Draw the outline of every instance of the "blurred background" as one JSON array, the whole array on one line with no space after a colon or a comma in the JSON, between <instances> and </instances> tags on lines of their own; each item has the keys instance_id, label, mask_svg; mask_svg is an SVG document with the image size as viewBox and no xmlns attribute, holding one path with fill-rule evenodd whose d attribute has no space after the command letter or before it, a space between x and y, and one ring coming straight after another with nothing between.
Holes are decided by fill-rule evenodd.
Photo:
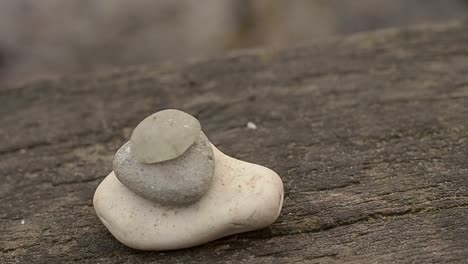
<instances>
[{"instance_id":1,"label":"blurred background","mask_svg":"<svg viewBox=\"0 0 468 264\"><path fill-rule=\"evenodd\" d=\"M63 75L101 71L117 67L140 64L163 64L169 62L178 62L191 58L203 58L220 55L233 50L264 46L281 48L293 46L333 36L389 27L400 27L415 24L439 22L463 18L468 12L468 0L287 0L117 0L0 0L0 89L14 83L46 78L56 78Z\"/></svg>"}]
</instances>

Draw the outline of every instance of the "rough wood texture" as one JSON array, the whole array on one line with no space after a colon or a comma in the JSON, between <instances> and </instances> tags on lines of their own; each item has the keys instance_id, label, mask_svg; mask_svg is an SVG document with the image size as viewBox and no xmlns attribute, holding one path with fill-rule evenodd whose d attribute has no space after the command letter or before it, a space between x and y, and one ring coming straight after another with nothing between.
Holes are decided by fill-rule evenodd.
<instances>
[{"instance_id":1,"label":"rough wood texture","mask_svg":"<svg viewBox=\"0 0 468 264\"><path fill-rule=\"evenodd\" d=\"M0 91L0 263L138 263L290 263L443 262L466 262L468 255L468 21L446 25L363 34L280 52L254 51L225 58L193 63L178 67L140 67L102 75L55 81L39 82ZM231 156L272 167L284 179L286 195L283 212L277 222L267 229L225 238L193 249L168 252L142 252L127 248L116 241L99 221L93 212L92 197L96 186L110 171L114 152L127 140L132 129L142 118L162 108L178 108L198 116L211 141ZM246 130L248 120L257 124L257 130Z\"/></svg>"}]
</instances>

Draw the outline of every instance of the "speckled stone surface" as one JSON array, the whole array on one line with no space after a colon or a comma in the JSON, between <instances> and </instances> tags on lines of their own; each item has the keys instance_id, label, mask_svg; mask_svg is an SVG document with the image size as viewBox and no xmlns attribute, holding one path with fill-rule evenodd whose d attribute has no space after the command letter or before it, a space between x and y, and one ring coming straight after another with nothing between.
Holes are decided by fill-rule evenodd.
<instances>
[{"instance_id":1,"label":"speckled stone surface","mask_svg":"<svg viewBox=\"0 0 468 264\"><path fill-rule=\"evenodd\" d=\"M172 205L183 205L195 202L201 198L210 186L214 170L214 165L213 151L207 138L202 132L192 146L180 156L175 159L151 164L147 164L141 163L134 158L132 145L128 142L121 147L117 152L114 159L113 166L115 174L120 181L131 190L144 197L158 203Z\"/></svg>"},{"instance_id":2,"label":"speckled stone surface","mask_svg":"<svg viewBox=\"0 0 468 264\"><path fill-rule=\"evenodd\" d=\"M201 127L199 121L194 117L182 111L173 109L168 109L160 111L149 116L139 123L131 135L130 143L135 158L142 163L154 163L173 159L183 154L198 138L201 132Z\"/></svg>"},{"instance_id":3,"label":"speckled stone surface","mask_svg":"<svg viewBox=\"0 0 468 264\"><path fill-rule=\"evenodd\" d=\"M122 243L132 248L144 250L168 250L185 248L195 246L229 235L263 228L273 223L279 216L283 200L283 185L279 176L268 168L238 160L230 157L222 153L213 146L215 162L215 171L212 184L208 191L198 202L185 207L176 207L160 205L138 195L123 185L117 178L113 172L107 176L97 189L94 196L94 207L97 214L109 231Z\"/></svg>"}]
</instances>

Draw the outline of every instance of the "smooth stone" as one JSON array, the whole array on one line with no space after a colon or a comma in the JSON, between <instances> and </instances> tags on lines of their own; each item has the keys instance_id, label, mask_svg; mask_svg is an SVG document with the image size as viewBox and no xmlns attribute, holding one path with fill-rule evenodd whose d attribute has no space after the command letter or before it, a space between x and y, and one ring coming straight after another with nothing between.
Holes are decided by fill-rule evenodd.
<instances>
[{"instance_id":1,"label":"smooth stone","mask_svg":"<svg viewBox=\"0 0 468 264\"><path fill-rule=\"evenodd\" d=\"M130 141L135 158L142 163L154 163L173 159L183 154L197 139L201 132L201 126L198 120L194 117L182 111L173 109L168 109L160 111L149 116L139 123L132 133Z\"/></svg>"},{"instance_id":2,"label":"smooth stone","mask_svg":"<svg viewBox=\"0 0 468 264\"><path fill-rule=\"evenodd\" d=\"M282 181L274 171L262 166L238 160L225 155L213 146L215 162L215 171L212 184L209 190L198 202L186 207L179 207L161 206L136 194L127 188L118 180L113 172L108 175L98 187L94 196L94 207L97 214L109 231L122 243L132 248L143 250L171 250L192 247L229 235L263 228L273 223L280 214L284 194Z\"/></svg>"},{"instance_id":3,"label":"smooth stone","mask_svg":"<svg viewBox=\"0 0 468 264\"><path fill-rule=\"evenodd\" d=\"M113 166L114 171L117 177L125 186L139 195L156 202L168 205L183 205L196 202L206 193L210 186L214 171L214 165L213 151L210 143L204 133L201 133L195 143L178 158L162 162L151 164L140 163L134 158L131 144L127 143L122 146L117 152L114 159Z\"/></svg>"}]
</instances>

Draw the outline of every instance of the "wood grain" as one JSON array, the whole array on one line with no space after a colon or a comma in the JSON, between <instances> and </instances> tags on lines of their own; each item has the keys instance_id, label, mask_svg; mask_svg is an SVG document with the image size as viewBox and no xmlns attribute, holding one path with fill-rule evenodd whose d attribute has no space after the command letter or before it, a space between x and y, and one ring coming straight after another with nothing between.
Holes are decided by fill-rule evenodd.
<instances>
[{"instance_id":1,"label":"wood grain","mask_svg":"<svg viewBox=\"0 0 468 264\"><path fill-rule=\"evenodd\" d=\"M98 75L74 77L57 81L42 81L0 90L0 263L334 263L464 263L468 257L468 20L447 24L361 34L282 51L264 50L248 51L227 57L172 66L140 66ZM227 154L272 168L283 178L286 193L283 212L277 222L267 229L229 237L192 249L167 252L146 252L129 249L115 240L95 216L92 203L93 192L99 183L111 170L113 154L128 138L135 125L146 116L163 108L177 108L196 115L211 141ZM248 121L257 124L257 130L245 128Z\"/></svg>"}]
</instances>

